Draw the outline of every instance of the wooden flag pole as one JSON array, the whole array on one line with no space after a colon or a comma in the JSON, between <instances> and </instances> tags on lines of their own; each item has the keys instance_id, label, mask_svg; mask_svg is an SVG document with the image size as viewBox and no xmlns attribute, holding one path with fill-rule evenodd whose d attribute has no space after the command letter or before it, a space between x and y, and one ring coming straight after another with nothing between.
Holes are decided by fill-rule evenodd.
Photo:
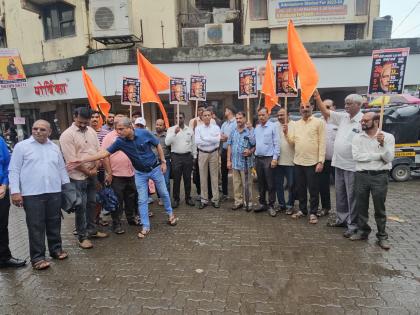
<instances>
[{"instance_id":1,"label":"wooden flag pole","mask_svg":"<svg viewBox=\"0 0 420 315\"><path fill-rule=\"evenodd\" d=\"M380 116L379 127L379 131L382 131L383 123L384 112L385 100L385 95L382 95L382 98L380 110Z\"/></svg>"},{"instance_id":2,"label":"wooden flag pole","mask_svg":"<svg viewBox=\"0 0 420 315\"><path fill-rule=\"evenodd\" d=\"M259 109L261 105L262 95L263 94L260 90L260 93L258 105L258 109Z\"/></svg>"},{"instance_id":3,"label":"wooden flag pole","mask_svg":"<svg viewBox=\"0 0 420 315\"><path fill-rule=\"evenodd\" d=\"M251 120L250 105L250 99L248 96L246 99L246 106L247 118L248 122L252 123Z\"/></svg>"},{"instance_id":4,"label":"wooden flag pole","mask_svg":"<svg viewBox=\"0 0 420 315\"><path fill-rule=\"evenodd\" d=\"M132 121L132 110L133 102L131 102L130 105L129 109L130 121Z\"/></svg>"},{"instance_id":5,"label":"wooden flag pole","mask_svg":"<svg viewBox=\"0 0 420 315\"><path fill-rule=\"evenodd\" d=\"M144 107L143 103L140 103L142 116L144 119Z\"/></svg>"},{"instance_id":6,"label":"wooden flag pole","mask_svg":"<svg viewBox=\"0 0 420 315\"><path fill-rule=\"evenodd\" d=\"M198 114L198 100L196 100L195 103L195 118L197 118Z\"/></svg>"},{"instance_id":7,"label":"wooden flag pole","mask_svg":"<svg viewBox=\"0 0 420 315\"><path fill-rule=\"evenodd\" d=\"M288 122L288 98L289 97L285 96L284 106L285 110L285 123L287 126Z\"/></svg>"},{"instance_id":8,"label":"wooden flag pole","mask_svg":"<svg viewBox=\"0 0 420 315\"><path fill-rule=\"evenodd\" d=\"M179 127L179 102L177 102L176 107L176 116L177 114L176 119L176 123Z\"/></svg>"}]
</instances>

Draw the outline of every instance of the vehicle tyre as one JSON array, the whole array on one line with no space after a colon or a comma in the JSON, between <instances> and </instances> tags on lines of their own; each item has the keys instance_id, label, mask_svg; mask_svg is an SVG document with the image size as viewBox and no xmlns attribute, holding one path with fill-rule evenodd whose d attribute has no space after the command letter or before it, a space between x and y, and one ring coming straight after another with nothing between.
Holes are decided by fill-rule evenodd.
<instances>
[{"instance_id":1,"label":"vehicle tyre","mask_svg":"<svg viewBox=\"0 0 420 315\"><path fill-rule=\"evenodd\" d=\"M407 181L410 177L410 168L408 165L404 164L401 164L394 167L391 172L391 176L394 180L398 182L402 182Z\"/></svg>"}]
</instances>

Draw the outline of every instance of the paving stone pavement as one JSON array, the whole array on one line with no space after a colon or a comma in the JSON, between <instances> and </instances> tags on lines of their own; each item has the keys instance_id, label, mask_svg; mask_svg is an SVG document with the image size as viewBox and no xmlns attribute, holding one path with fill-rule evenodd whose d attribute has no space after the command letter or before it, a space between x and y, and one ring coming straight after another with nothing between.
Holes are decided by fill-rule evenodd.
<instances>
[{"instance_id":1,"label":"paving stone pavement","mask_svg":"<svg viewBox=\"0 0 420 315\"><path fill-rule=\"evenodd\" d=\"M396 215L405 222L388 221L388 228L392 249L387 252L377 247L373 232L368 242L352 242L342 237L342 229L325 227L327 218L322 218L317 226L308 224L307 219L294 220L282 213L273 219L266 213L250 213L230 210L231 202L224 202L220 210L209 207L202 210L182 205L176 212L180 219L178 226L172 228L166 224L163 209L153 206L156 215L152 219L152 233L144 241L136 238L137 227L125 226L127 233L122 235L112 235L107 239L93 241L95 246L92 250L79 250L73 234L74 216L65 215L62 231L64 247L70 254L69 260L54 262L49 270L34 272L30 266L18 270L0 269L0 314L400 314L420 314L420 179L404 183L390 183L387 205L388 215ZM28 257L27 235L23 210L11 207L10 232L12 253L18 257Z\"/></svg>"}]
</instances>

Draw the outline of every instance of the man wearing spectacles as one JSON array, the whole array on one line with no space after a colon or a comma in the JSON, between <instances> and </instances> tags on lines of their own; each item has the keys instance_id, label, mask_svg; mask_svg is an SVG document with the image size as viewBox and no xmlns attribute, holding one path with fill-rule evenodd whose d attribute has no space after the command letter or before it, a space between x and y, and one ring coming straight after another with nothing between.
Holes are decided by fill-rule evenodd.
<instances>
[{"instance_id":1,"label":"man wearing spectacles","mask_svg":"<svg viewBox=\"0 0 420 315\"><path fill-rule=\"evenodd\" d=\"M61 186L70 181L65 168L64 160L59 147L50 141L51 129L50 124L44 120L37 120L32 127L32 137L19 143L15 146L9 167L9 176L11 196L12 201L15 206L24 208L26 215L26 223L28 228L31 263L34 269L39 270L48 268L50 264L45 257L45 236L47 237L50 256L60 260L67 258L68 254L62 249L61 234Z\"/></svg>"}]
</instances>

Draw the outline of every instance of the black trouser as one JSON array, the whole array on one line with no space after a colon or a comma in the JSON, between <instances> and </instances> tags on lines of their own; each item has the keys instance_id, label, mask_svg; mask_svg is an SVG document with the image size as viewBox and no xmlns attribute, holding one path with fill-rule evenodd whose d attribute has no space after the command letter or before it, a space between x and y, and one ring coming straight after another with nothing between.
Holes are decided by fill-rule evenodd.
<instances>
[{"instance_id":1,"label":"black trouser","mask_svg":"<svg viewBox=\"0 0 420 315\"><path fill-rule=\"evenodd\" d=\"M229 171L227 167L227 149L222 149L221 152L221 171L222 187L222 191L223 195L227 196L228 194L228 173Z\"/></svg>"},{"instance_id":2,"label":"black trouser","mask_svg":"<svg viewBox=\"0 0 420 315\"><path fill-rule=\"evenodd\" d=\"M24 208L26 215L26 222L28 230L30 255L32 264L45 259L45 236L47 237L48 247L50 255L57 254L62 250L61 234L61 193L46 193L44 194L23 197Z\"/></svg>"},{"instance_id":3,"label":"black trouser","mask_svg":"<svg viewBox=\"0 0 420 315\"><path fill-rule=\"evenodd\" d=\"M372 174L357 172L355 174L355 190L356 208L358 211L358 226L359 232L367 236L371 232L371 228L368 223L369 215L369 198L371 193L374 207L374 215L378 231L376 235L379 240L388 238L388 235L385 230L386 226L386 210L385 206L388 184L388 172L385 172L377 174Z\"/></svg>"},{"instance_id":4,"label":"black trouser","mask_svg":"<svg viewBox=\"0 0 420 315\"><path fill-rule=\"evenodd\" d=\"M307 201L307 190L309 190L310 200L310 209L309 213L316 215L318 210L319 200L319 174L315 172L316 165L311 166L307 166L295 165L295 181L297 189L299 204L299 208L302 213L306 215L308 214Z\"/></svg>"},{"instance_id":5,"label":"black trouser","mask_svg":"<svg viewBox=\"0 0 420 315\"><path fill-rule=\"evenodd\" d=\"M273 207L276 199L275 178L275 172L271 165L272 157L271 156L267 157L256 157L255 162L256 170L258 179L259 201L260 205L267 206L266 199L266 193L268 190L268 200L269 198L268 206Z\"/></svg>"},{"instance_id":6,"label":"black trouser","mask_svg":"<svg viewBox=\"0 0 420 315\"><path fill-rule=\"evenodd\" d=\"M134 221L134 218L136 214L137 206L136 197L137 191L134 176L128 177L113 176L112 180L111 187L114 191L118 199L119 204L117 210L110 213L113 221L113 225L119 225L121 221L121 217L124 210L127 221L130 222Z\"/></svg>"},{"instance_id":7,"label":"black trouser","mask_svg":"<svg viewBox=\"0 0 420 315\"><path fill-rule=\"evenodd\" d=\"M173 187L172 193L173 195L173 200L179 202L180 198L180 191L181 177L183 178L185 197L186 200L191 197L191 176L193 164L193 158L190 152L182 154L172 153L171 157L172 165Z\"/></svg>"},{"instance_id":8,"label":"black trouser","mask_svg":"<svg viewBox=\"0 0 420 315\"><path fill-rule=\"evenodd\" d=\"M331 160L326 160L324 163L323 170L319 175L319 185L321 204L322 208L324 209L331 210L330 187L331 165Z\"/></svg>"},{"instance_id":9,"label":"black trouser","mask_svg":"<svg viewBox=\"0 0 420 315\"><path fill-rule=\"evenodd\" d=\"M9 213L10 205L9 191L7 190L6 189L6 193L3 199L0 199L0 261L3 261L7 260L11 258L11 253L9 247L8 224Z\"/></svg>"},{"instance_id":10,"label":"black trouser","mask_svg":"<svg viewBox=\"0 0 420 315\"><path fill-rule=\"evenodd\" d=\"M195 161L193 175L193 181L196 187L197 194L200 195L201 195L201 190L200 175L199 171L198 158L199 152L197 152L197 157ZM210 200L212 198L211 183L211 178L212 177L208 176L208 196Z\"/></svg>"}]
</instances>

